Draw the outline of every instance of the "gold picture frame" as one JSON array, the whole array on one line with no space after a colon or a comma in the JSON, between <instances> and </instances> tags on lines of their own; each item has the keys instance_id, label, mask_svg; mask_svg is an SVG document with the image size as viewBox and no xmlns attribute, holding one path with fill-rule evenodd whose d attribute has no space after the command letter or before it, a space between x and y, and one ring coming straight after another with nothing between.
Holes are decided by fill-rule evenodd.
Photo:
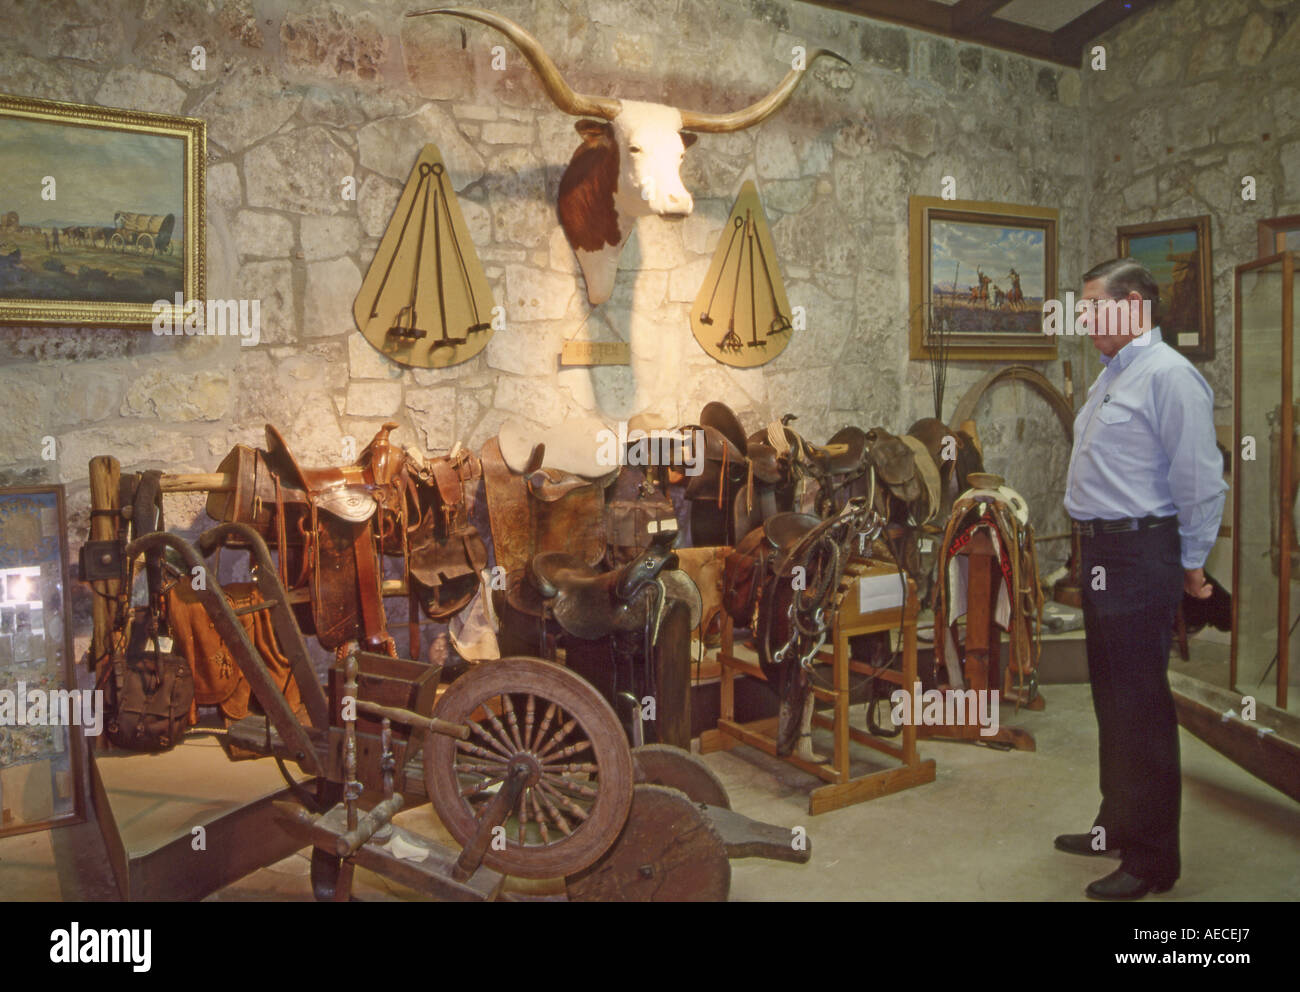
<instances>
[{"instance_id":1,"label":"gold picture frame","mask_svg":"<svg viewBox=\"0 0 1300 992\"><path fill-rule=\"evenodd\" d=\"M909 198L909 355L911 359L945 358L984 361L1048 361L1057 357L1057 336L1042 333L1042 303L1057 296L1057 233L1059 213L1056 209L985 201L968 201L916 196Z\"/></svg>"},{"instance_id":2,"label":"gold picture frame","mask_svg":"<svg viewBox=\"0 0 1300 992\"><path fill-rule=\"evenodd\" d=\"M1215 329L1212 290L1210 215L1190 217L1117 227L1117 257L1134 257L1151 272L1160 288L1160 302L1155 318L1161 329L1163 340L1191 361L1210 360L1215 354Z\"/></svg>"},{"instance_id":3,"label":"gold picture frame","mask_svg":"<svg viewBox=\"0 0 1300 992\"><path fill-rule=\"evenodd\" d=\"M179 324L188 302L205 299L205 207L206 123L200 119L0 95L0 172L7 180L0 192L0 324L151 327L160 316Z\"/></svg>"}]
</instances>

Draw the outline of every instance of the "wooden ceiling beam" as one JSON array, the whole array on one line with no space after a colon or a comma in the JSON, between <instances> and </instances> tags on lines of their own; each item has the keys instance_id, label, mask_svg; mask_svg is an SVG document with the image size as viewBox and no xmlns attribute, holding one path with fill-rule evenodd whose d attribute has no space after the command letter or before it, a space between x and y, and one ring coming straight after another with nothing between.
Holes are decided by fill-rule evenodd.
<instances>
[{"instance_id":1,"label":"wooden ceiling beam","mask_svg":"<svg viewBox=\"0 0 1300 992\"><path fill-rule=\"evenodd\" d=\"M998 10L1007 5L1010 0L961 0L951 8L950 30L957 33L964 33L986 23Z\"/></svg>"},{"instance_id":2,"label":"wooden ceiling beam","mask_svg":"<svg viewBox=\"0 0 1300 992\"><path fill-rule=\"evenodd\" d=\"M950 6L930 0L804 0L812 4L877 20L882 20L960 40L973 42L1063 64L1077 66L1077 62L1068 62L1059 57L1051 33L990 17L982 22L975 20L971 28L960 30L953 28L954 5Z\"/></svg>"},{"instance_id":3,"label":"wooden ceiling beam","mask_svg":"<svg viewBox=\"0 0 1300 992\"><path fill-rule=\"evenodd\" d=\"M1138 13L1153 5L1157 0L1103 0L1099 4L1060 28L1054 34L1057 55L1074 65L1079 66L1085 44L1125 19Z\"/></svg>"},{"instance_id":4,"label":"wooden ceiling beam","mask_svg":"<svg viewBox=\"0 0 1300 992\"><path fill-rule=\"evenodd\" d=\"M1105 0L1053 33L997 18L995 13L1010 0L965 0L949 5L930 0L804 0L812 4L873 19L892 22L959 40L972 42L1076 68L1080 65L1085 44L1124 19L1153 5L1158 0Z\"/></svg>"},{"instance_id":5,"label":"wooden ceiling beam","mask_svg":"<svg viewBox=\"0 0 1300 992\"><path fill-rule=\"evenodd\" d=\"M946 35L950 31L952 7L934 0L810 0L813 4L880 20L885 20Z\"/></svg>"}]
</instances>

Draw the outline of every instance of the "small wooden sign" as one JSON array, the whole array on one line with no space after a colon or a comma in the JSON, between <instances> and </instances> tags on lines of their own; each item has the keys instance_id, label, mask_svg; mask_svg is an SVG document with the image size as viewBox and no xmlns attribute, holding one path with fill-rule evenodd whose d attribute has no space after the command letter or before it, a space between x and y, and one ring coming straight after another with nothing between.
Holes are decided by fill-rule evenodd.
<instances>
[{"instance_id":1,"label":"small wooden sign","mask_svg":"<svg viewBox=\"0 0 1300 992\"><path fill-rule=\"evenodd\" d=\"M631 365L630 346L627 342L568 341L563 344L561 359L561 365L586 366Z\"/></svg>"}]
</instances>

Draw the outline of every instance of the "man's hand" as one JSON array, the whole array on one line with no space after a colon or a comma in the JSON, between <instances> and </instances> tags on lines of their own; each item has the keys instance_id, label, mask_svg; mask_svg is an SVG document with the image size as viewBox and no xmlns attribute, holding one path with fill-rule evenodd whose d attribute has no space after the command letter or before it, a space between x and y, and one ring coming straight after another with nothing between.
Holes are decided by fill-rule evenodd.
<instances>
[{"instance_id":1,"label":"man's hand","mask_svg":"<svg viewBox=\"0 0 1300 992\"><path fill-rule=\"evenodd\" d=\"M1213 588L1206 582L1204 568L1185 569L1184 578L1184 592L1193 598L1202 599L1209 598L1212 594Z\"/></svg>"}]
</instances>

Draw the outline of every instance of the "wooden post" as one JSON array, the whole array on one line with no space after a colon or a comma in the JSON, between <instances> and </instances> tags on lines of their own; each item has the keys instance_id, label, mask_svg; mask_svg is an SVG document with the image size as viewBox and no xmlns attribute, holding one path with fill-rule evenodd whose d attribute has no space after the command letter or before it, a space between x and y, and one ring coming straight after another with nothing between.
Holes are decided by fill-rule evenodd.
<instances>
[{"instance_id":1,"label":"wooden post","mask_svg":"<svg viewBox=\"0 0 1300 992\"><path fill-rule=\"evenodd\" d=\"M90 524L90 541L113 541L118 539L121 525L119 501L120 463L110 456L99 456L91 459L89 466L92 514ZM91 670L98 678L100 662L112 656L112 629L117 597L120 592L121 582L115 578L91 583L95 594L92 604L93 633L88 661Z\"/></svg>"}]
</instances>

